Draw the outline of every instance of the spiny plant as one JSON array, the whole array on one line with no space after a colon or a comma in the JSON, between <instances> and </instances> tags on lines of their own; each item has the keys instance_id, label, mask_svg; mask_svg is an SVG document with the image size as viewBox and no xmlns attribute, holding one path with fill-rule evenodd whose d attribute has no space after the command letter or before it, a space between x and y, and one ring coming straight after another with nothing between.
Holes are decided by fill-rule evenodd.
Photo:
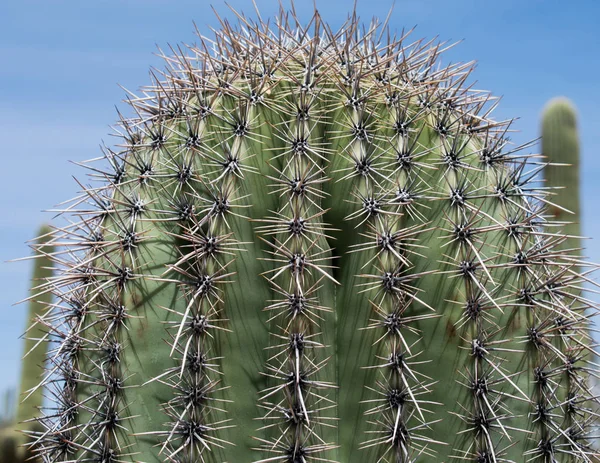
<instances>
[{"instance_id":1,"label":"spiny plant","mask_svg":"<svg viewBox=\"0 0 600 463\"><path fill-rule=\"evenodd\" d=\"M39 432L40 428L39 423L34 419L40 415L43 402L43 389L38 386L44 372L44 363L46 358L47 344L43 341L47 331L37 322L38 318L52 303L52 295L49 291L38 295L36 287L42 282L48 280L53 274L52 261L47 254L52 252L52 247L46 244L44 252L36 252L32 277L31 298L28 305L27 324L27 330L24 342L24 357L21 364L20 392L17 396L16 416L4 423L0 432L0 463L15 463L32 459L32 454L27 444L30 443L29 434ZM51 236L51 229L46 224L39 229L35 243L40 244L47 243ZM12 400L12 395L7 394L6 401Z\"/></svg>"},{"instance_id":2,"label":"spiny plant","mask_svg":"<svg viewBox=\"0 0 600 463\"><path fill-rule=\"evenodd\" d=\"M16 392L14 388L6 388L2 393L0 413L0 427L2 427L6 424L14 421L15 413L15 402L16 404L15 396Z\"/></svg>"},{"instance_id":3,"label":"spiny plant","mask_svg":"<svg viewBox=\"0 0 600 463\"><path fill-rule=\"evenodd\" d=\"M15 435L13 432L14 423L15 393L14 389L7 389L2 394L2 407L0 415L0 463L11 462L16 461L16 446Z\"/></svg>"},{"instance_id":4,"label":"spiny plant","mask_svg":"<svg viewBox=\"0 0 600 463\"><path fill-rule=\"evenodd\" d=\"M3 435L0 441L0 461L7 463L17 463L24 460L19 458L17 455L17 447L16 440L14 435Z\"/></svg>"},{"instance_id":5,"label":"spiny plant","mask_svg":"<svg viewBox=\"0 0 600 463\"><path fill-rule=\"evenodd\" d=\"M164 55L166 69L153 72L153 83L127 99L133 116L121 116L115 130L121 141L92 163L84 163L91 181L71 203L60 209L70 220L55 230L51 255L60 272L39 288L59 298L40 319L54 340L45 386L56 401L43 418L37 448L47 462L378 462L453 461L476 462L590 462L597 456L589 444L595 424L590 388L592 344L587 329L596 305L572 290L588 280L592 266L561 246L568 237L550 225L545 209L552 204L535 181L544 165L530 143L516 147L508 138L511 121L494 121L490 116L498 101L467 83L474 63L440 66L438 57L451 46L392 33L386 21L362 25L354 12L336 32L316 12L306 26L298 20L293 8L272 21L252 20L239 13L237 26L222 17L213 37Z\"/></svg>"},{"instance_id":6,"label":"spiny plant","mask_svg":"<svg viewBox=\"0 0 600 463\"><path fill-rule=\"evenodd\" d=\"M39 317L53 302L52 295L49 291L38 295L35 287L51 278L53 274L53 261L47 257L53 250L53 246L47 243L52 237L52 229L47 225L42 225L38 231L34 247L43 246L43 253L38 248L37 253L33 255L35 265L33 269L32 284L34 285L30 292L34 295L29 301L27 319L27 329L24 344L24 359L21 365L20 394L16 417L17 423L22 423L31 419L32 415L36 415L41 407L43 400L43 390L38 386L43 372L47 349L47 344L43 342L46 332L42 325L37 323Z\"/></svg>"},{"instance_id":7,"label":"spiny plant","mask_svg":"<svg viewBox=\"0 0 600 463\"><path fill-rule=\"evenodd\" d=\"M543 110L541 125L541 138L542 152L548 164L544 167L544 175L545 185L550 191L554 189L552 202L556 205L550 208L549 213L553 220L559 224L568 238L561 246L574 255L581 255L582 251L581 199L580 180L581 169L580 158L579 138L576 107L567 97L555 97L546 104ZM590 382L592 389L597 391L600 385L597 377L592 377ZM594 404L593 411L599 412L598 404ZM596 438L595 449L600 444ZM572 288L577 292L581 288Z\"/></svg>"},{"instance_id":8,"label":"spiny plant","mask_svg":"<svg viewBox=\"0 0 600 463\"><path fill-rule=\"evenodd\" d=\"M543 110L541 139L542 145L542 152L548 163L544 170L544 175L547 186L554 189L567 187L565 189L554 191L553 203L557 206L549 210L555 220L564 222L563 229L564 233L571 236L565 245L572 248L580 248L581 226L580 201L580 165L579 142L576 111L571 101L563 97L558 97L549 101Z\"/></svg>"}]
</instances>

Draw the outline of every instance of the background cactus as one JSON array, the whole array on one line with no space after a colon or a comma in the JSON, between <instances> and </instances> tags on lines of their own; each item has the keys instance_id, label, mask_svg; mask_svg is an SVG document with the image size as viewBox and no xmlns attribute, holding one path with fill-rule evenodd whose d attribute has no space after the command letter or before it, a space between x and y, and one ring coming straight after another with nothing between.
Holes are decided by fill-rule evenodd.
<instances>
[{"instance_id":1,"label":"background cactus","mask_svg":"<svg viewBox=\"0 0 600 463\"><path fill-rule=\"evenodd\" d=\"M3 430L2 437L0 440L0 460L4 463L16 463L21 462L25 460L17 455L17 448L16 435L10 434L5 430Z\"/></svg>"},{"instance_id":2,"label":"background cactus","mask_svg":"<svg viewBox=\"0 0 600 463\"><path fill-rule=\"evenodd\" d=\"M15 391L12 389L8 389L2 393L2 406L0 416L0 463L16 461L16 446L14 430L15 424L14 420L16 399L15 398Z\"/></svg>"},{"instance_id":3,"label":"background cactus","mask_svg":"<svg viewBox=\"0 0 600 463\"><path fill-rule=\"evenodd\" d=\"M16 410L16 402L15 396L16 392L15 389L7 389L2 392L0 412L0 427L3 427L7 424L14 421Z\"/></svg>"},{"instance_id":4,"label":"background cactus","mask_svg":"<svg viewBox=\"0 0 600 463\"><path fill-rule=\"evenodd\" d=\"M544 167L545 186L551 192L554 205L548 210L554 220L561 223L563 231L569 237L561 247L576 255L582 255L582 246L581 199L580 180L581 172L580 159L579 138L576 109L571 101L564 97L556 97L549 101L543 109L541 128L542 153L549 164ZM593 376L590 383L593 391L597 395L599 385L598 376ZM594 404L593 409L596 414L600 411L598 404ZM600 443L596 438L594 445L595 449L599 448ZM572 288L577 294L581 294L580 288ZM593 360L598 363L597 354Z\"/></svg>"},{"instance_id":5,"label":"background cactus","mask_svg":"<svg viewBox=\"0 0 600 463\"><path fill-rule=\"evenodd\" d=\"M549 203L533 181L543 166L538 157L506 139L509 122L492 121L493 97L466 84L473 64L437 65L444 45L398 37L380 23L362 27L354 14L336 33L316 14L305 27L290 12L282 11L274 26L241 17L237 28L225 20L213 39L165 57L167 68L141 95L129 98L135 116L121 118L117 131L122 142L104 150L103 164L87 164L92 183L63 211L72 217L66 226L57 228L51 243L59 249L52 255L61 272L41 290L52 290L59 300L43 317L60 342L51 352L47 385L57 402L44 418L38 444L47 461L302 462L522 461L565 462L593 461L587 438L594 425L588 381L590 348L585 311L594 305L571 290L588 278L575 270L587 265L561 246L567 237L545 223L544 207Z\"/></svg>"},{"instance_id":6,"label":"background cactus","mask_svg":"<svg viewBox=\"0 0 600 463\"><path fill-rule=\"evenodd\" d=\"M545 173L546 185L555 194L551 201L556 205L548 210L555 220L566 222L563 227L564 233L570 236L564 245L570 248L579 249L581 245L580 174L580 165L579 142L576 111L573 105L567 98L559 97L549 101L543 111L542 122L542 153L549 164L544 169ZM553 190L566 187L566 191L563 189Z\"/></svg>"},{"instance_id":7,"label":"background cactus","mask_svg":"<svg viewBox=\"0 0 600 463\"><path fill-rule=\"evenodd\" d=\"M28 303L27 328L24 341L23 359L21 363L21 376L19 393L16 398L17 403L16 414L12 419L2 424L1 438L0 462L13 463L24 461L32 461L32 453L29 446L31 440L28 435L41 432L39 424L35 419L40 415L44 397L43 388L39 386L43 375L47 349L47 343L43 342L47 335L47 330L38 322L38 318L43 314L52 303L52 293L48 291L39 292L38 286L50 279L53 273L52 261L49 255L54 250L47 243L51 233L51 228L44 224L39 230L33 246L36 251L34 255L34 265L32 279L31 297ZM6 400L10 400L8 393Z\"/></svg>"}]
</instances>

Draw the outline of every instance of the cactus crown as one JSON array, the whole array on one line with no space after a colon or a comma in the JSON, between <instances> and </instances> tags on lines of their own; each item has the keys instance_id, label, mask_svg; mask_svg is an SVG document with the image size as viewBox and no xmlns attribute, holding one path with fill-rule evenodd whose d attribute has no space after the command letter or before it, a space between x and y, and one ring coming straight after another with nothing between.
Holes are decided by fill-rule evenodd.
<instances>
[{"instance_id":1,"label":"cactus crown","mask_svg":"<svg viewBox=\"0 0 600 463\"><path fill-rule=\"evenodd\" d=\"M61 272L41 288L55 293L59 300L42 318L56 343L46 384L56 403L42 419L47 430L39 435L38 446L47 461L283 462L544 461L592 461L588 438L594 415L590 413L588 312L593 304L575 291L587 277L573 269L587 265L565 250L555 251L566 236L547 228L544 193L532 183L543 164L507 139L509 123L490 120L495 98L466 84L473 64L439 66L438 57L447 46L394 35L384 22L362 26L355 13L335 32L316 13L305 27L292 12L281 10L276 22L252 21L241 15L237 27L223 19L214 37L165 57L166 69L129 101L135 116L122 117L116 130L122 142L103 151L102 164L87 164L92 181L64 212L72 216L68 226L55 228L53 258Z\"/></svg>"}]
</instances>

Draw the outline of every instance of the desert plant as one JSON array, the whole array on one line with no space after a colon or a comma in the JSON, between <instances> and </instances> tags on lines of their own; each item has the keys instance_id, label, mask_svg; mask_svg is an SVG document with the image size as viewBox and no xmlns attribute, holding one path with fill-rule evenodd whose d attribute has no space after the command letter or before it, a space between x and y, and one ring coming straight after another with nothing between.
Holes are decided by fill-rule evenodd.
<instances>
[{"instance_id":1,"label":"desert plant","mask_svg":"<svg viewBox=\"0 0 600 463\"><path fill-rule=\"evenodd\" d=\"M548 163L544 170L544 175L547 187L553 191L552 201L554 205L548 210L554 220L563 223L563 232L570 237L565 243L566 247L577 249L581 246L580 240L581 234L580 189L580 165L579 140L575 107L569 99L562 97L558 97L549 101L543 110L541 139L542 145L542 152Z\"/></svg>"},{"instance_id":2,"label":"desert plant","mask_svg":"<svg viewBox=\"0 0 600 463\"><path fill-rule=\"evenodd\" d=\"M15 435L11 434L10 435L3 430L2 438L0 440L0 461L4 463L17 463L25 461L25 460L17 455L17 445Z\"/></svg>"},{"instance_id":3,"label":"desert plant","mask_svg":"<svg viewBox=\"0 0 600 463\"><path fill-rule=\"evenodd\" d=\"M592 461L588 435L594 425L588 381L591 345L586 328L592 303L570 290L588 278L574 270L587 264L560 247L567 238L545 221L546 194L532 183L544 164L527 146L513 146L506 135L511 121L497 122L489 117L496 100L467 84L473 63L440 67L438 57L449 45L411 40L376 22L362 27L355 13L335 32L316 13L305 27L292 12L282 11L275 22L253 21L240 14L238 27L223 19L213 38L165 56L166 67L139 96L131 95L132 117L122 116L116 130L122 142L104 151L101 161L88 165L91 183L62 211L72 218L53 235L54 259L61 272L40 290L53 292L59 300L42 318L60 342L51 352L47 384L57 402L41 420L47 429L39 437L39 449L47 461L143 462L359 462L469 461L482 463L516 461L571 462Z\"/></svg>"},{"instance_id":4,"label":"desert plant","mask_svg":"<svg viewBox=\"0 0 600 463\"><path fill-rule=\"evenodd\" d=\"M11 388L6 388L2 393L0 413L0 427L4 427L5 425L14 421L15 415L15 402L16 404L15 395L15 389Z\"/></svg>"},{"instance_id":5,"label":"desert plant","mask_svg":"<svg viewBox=\"0 0 600 463\"><path fill-rule=\"evenodd\" d=\"M34 257L34 265L32 275L31 297L28 304L27 325L27 330L25 335L23 359L21 363L21 375L19 393L14 399L17 403L15 416L3 423L0 432L0 463L14 463L28 460L31 461L30 440L28 435L40 430L39 423L34 419L40 415L43 402L43 388L39 386L43 375L47 349L47 343L43 342L48 332L38 323L38 317L42 315L52 303L52 294L48 290L38 294L38 286L49 279L53 274L52 261L48 255L53 250L47 245L47 241L51 236L51 230L47 225L43 225L38 231L33 246L36 250ZM12 394L6 394L7 409L14 407L7 402L12 401Z\"/></svg>"},{"instance_id":6,"label":"desert plant","mask_svg":"<svg viewBox=\"0 0 600 463\"><path fill-rule=\"evenodd\" d=\"M581 195L580 178L581 172L579 138L576 109L572 101L565 97L555 97L548 102L543 109L541 125L541 137L542 153L545 157L547 164L544 169L545 186L552 195L551 199L552 204L548 211L555 224L561 227L567 238L561 247L573 255L582 255ZM592 390L597 396L600 387L598 377L593 375L590 382ZM582 294L581 287L570 288L578 294ZM592 410L596 413L600 412L598 404L594 404ZM595 449L599 448L600 442L596 438ZM598 365L598 357L595 355L594 362Z\"/></svg>"},{"instance_id":7,"label":"desert plant","mask_svg":"<svg viewBox=\"0 0 600 463\"><path fill-rule=\"evenodd\" d=\"M11 463L16 460L15 422L15 404L16 402L14 389L10 388L2 392L2 406L0 416L0 463Z\"/></svg>"},{"instance_id":8,"label":"desert plant","mask_svg":"<svg viewBox=\"0 0 600 463\"><path fill-rule=\"evenodd\" d=\"M52 235L52 230L48 225L44 225L39 228L33 247L37 250L33 257L34 265L32 279L32 287L30 291L33 297L28 300L27 330L24 339L24 352L21 367L19 402L16 415L16 421L23 424L37 415L42 407L44 392L39 386L40 381L43 373L47 350L47 344L43 342L47 335L47 330L41 325L37 323L38 319L53 302L51 293L46 291L38 294L37 288L40 283L49 281L53 274L53 264L50 255L53 251L53 247L47 243ZM20 428L25 430L26 426Z\"/></svg>"}]
</instances>

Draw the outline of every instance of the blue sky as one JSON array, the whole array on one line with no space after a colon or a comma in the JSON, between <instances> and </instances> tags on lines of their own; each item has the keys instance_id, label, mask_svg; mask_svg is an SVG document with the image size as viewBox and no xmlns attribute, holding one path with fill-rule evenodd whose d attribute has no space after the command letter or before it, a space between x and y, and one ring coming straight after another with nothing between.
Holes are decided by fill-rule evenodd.
<instances>
[{"instance_id":1,"label":"blue sky","mask_svg":"<svg viewBox=\"0 0 600 463\"><path fill-rule=\"evenodd\" d=\"M24 242L32 238L38 225L52 216L41 211L75 195L78 188L71 176L83 176L82 170L70 162L97 157L101 140L111 143L109 124L116 120L115 104L122 109L125 93L117 84L133 90L149 82L148 66L162 66L154 54L157 45L166 49L168 44L195 42L193 23L208 34L208 26L217 24L209 5L203 1L153 0L93 1L23 1L5 2L0 12L0 157L3 166L0 188L0 366L0 391L17 384L21 344L17 337L24 329L25 306L12 306L28 294L29 263L6 263L4 261L29 254ZM561 94L570 98L578 108L582 148L583 225L590 259L600 263L600 217L596 215L600 196L600 34L597 24L600 13L600 4L592 0L573 2L530 0L477 1L397 0L391 22L393 29L417 27L413 36L463 42L445 55L443 63L478 60L474 76L478 87L504 97L494 116L499 119L517 117L515 142L537 138L540 112L547 99ZM352 7L353 1L324 0L317 3L327 22L338 26ZM374 16L385 17L392 1L359 0L358 12L365 21ZM265 18L277 11L277 1L256 0ZM231 0L230 5L253 15L251 0ZM309 18L313 2L299 0L296 7L302 17ZM233 18L223 1L213 1L214 8L225 17Z\"/></svg>"}]
</instances>

